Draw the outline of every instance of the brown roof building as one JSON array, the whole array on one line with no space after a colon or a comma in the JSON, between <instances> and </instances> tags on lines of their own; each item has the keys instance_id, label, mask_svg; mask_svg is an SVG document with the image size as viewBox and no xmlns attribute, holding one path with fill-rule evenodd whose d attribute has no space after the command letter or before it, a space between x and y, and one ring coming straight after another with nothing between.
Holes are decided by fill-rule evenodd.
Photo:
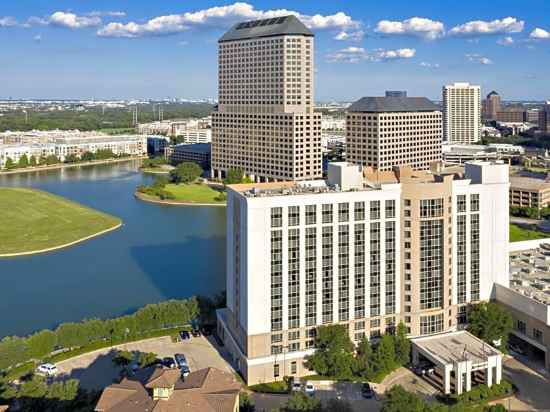
<instances>
[{"instance_id":1,"label":"brown roof building","mask_svg":"<svg viewBox=\"0 0 550 412\"><path fill-rule=\"evenodd\" d=\"M131 378L124 378L120 383L108 386L103 392L96 406L95 411L100 412L185 412L190 411L213 412L237 412L239 405L239 393L241 386L232 374L213 368L202 369L191 373L183 381L179 370L173 369L155 368L145 370Z\"/></svg>"}]
</instances>

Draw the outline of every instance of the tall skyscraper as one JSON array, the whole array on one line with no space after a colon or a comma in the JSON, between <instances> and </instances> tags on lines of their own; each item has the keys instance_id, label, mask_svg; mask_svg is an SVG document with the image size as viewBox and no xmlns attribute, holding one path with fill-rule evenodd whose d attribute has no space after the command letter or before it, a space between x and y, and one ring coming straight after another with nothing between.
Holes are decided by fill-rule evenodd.
<instances>
[{"instance_id":1,"label":"tall skyscraper","mask_svg":"<svg viewBox=\"0 0 550 412\"><path fill-rule=\"evenodd\" d=\"M391 170L395 166L410 166L416 170L429 170L432 163L442 161L442 115L440 109L426 98L400 96L394 97L363 97L348 108L346 119L346 156L348 161L360 165L373 167L378 170Z\"/></svg>"},{"instance_id":2,"label":"tall skyscraper","mask_svg":"<svg viewBox=\"0 0 550 412\"><path fill-rule=\"evenodd\" d=\"M494 91L490 92L484 101L483 108L483 115L486 120L496 120L499 111L501 111L501 99L498 93Z\"/></svg>"},{"instance_id":3,"label":"tall skyscraper","mask_svg":"<svg viewBox=\"0 0 550 412\"><path fill-rule=\"evenodd\" d=\"M464 177L449 173L433 174L404 167L391 171L366 172L359 166L346 163L329 163L327 181L303 182L277 182L228 186L227 212L227 307L218 311L218 333L230 355L234 367L241 371L248 384L281 380L285 376L302 376L312 374L303 361L314 352L316 328L322 325L345 324L354 343L392 331L402 321L412 338L455 330L466 322L466 306L471 303L490 300L495 282L508 287L508 197L509 190L508 165L501 163L474 162L465 164Z\"/></svg>"},{"instance_id":4,"label":"tall skyscraper","mask_svg":"<svg viewBox=\"0 0 550 412\"><path fill-rule=\"evenodd\" d=\"M474 85L467 83L453 83L455 84L443 86L443 124L444 140L450 143L467 144L478 142L481 137L481 111L480 86Z\"/></svg>"},{"instance_id":5,"label":"tall skyscraper","mask_svg":"<svg viewBox=\"0 0 550 412\"><path fill-rule=\"evenodd\" d=\"M546 134L550 134L550 101L547 101L540 111L538 112L539 120L539 128L540 132Z\"/></svg>"},{"instance_id":6,"label":"tall skyscraper","mask_svg":"<svg viewBox=\"0 0 550 412\"><path fill-rule=\"evenodd\" d=\"M293 15L277 18L239 23L234 26L219 39L219 104L212 116L212 171L214 177L223 178L229 169L237 168L256 181L281 180L305 180L320 177L322 173L321 130L321 115L314 113L314 34Z\"/></svg>"}]
</instances>

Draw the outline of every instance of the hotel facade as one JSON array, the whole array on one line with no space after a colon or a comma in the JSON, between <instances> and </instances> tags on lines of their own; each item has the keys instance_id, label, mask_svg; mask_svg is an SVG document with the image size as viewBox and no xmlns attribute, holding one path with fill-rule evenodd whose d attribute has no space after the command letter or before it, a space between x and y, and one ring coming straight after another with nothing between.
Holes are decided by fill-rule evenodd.
<instances>
[{"instance_id":1,"label":"hotel facade","mask_svg":"<svg viewBox=\"0 0 550 412\"><path fill-rule=\"evenodd\" d=\"M230 186L228 190L227 225L227 308L218 311L218 333L229 351L234 365L244 376L248 384L274 381L286 376L303 376L313 373L304 366L304 359L313 353L316 328L322 325L339 324L346 325L352 340L357 343L365 337L373 339L393 330L400 321L404 323L411 338L458 330L466 323L466 304L491 299L495 283L508 286L508 166L500 163L473 162L465 165L464 174L414 171L408 166L384 172L345 163L330 163L327 181L279 182Z\"/></svg>"},{"instance_id":2,"label":"hotel facade","mask_svg":"<svg viewBox=\"0 0 550 412\"><path fill-rule=\"evenodd\" d=\"M240 169L255 181L288 180L292 181L318 178L322 176L321 131L321 115L314 112L314 34L293 15L237 24L220 38L218 56L219 94L217 110L212 114L212 177L223 178L230 169Z\"/></svg>"}]
</instances>

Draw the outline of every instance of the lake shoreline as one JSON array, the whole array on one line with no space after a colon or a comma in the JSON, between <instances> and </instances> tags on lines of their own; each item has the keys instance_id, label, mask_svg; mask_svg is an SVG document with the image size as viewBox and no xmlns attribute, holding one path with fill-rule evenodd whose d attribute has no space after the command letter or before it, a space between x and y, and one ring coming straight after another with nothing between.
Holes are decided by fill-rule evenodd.
<instances>
[{"instance_id":1,"label":"lake shoreline","mask_svg":"<svg viewBox=\"0 0 550 412\"><path fill-rule=\"evenodd\" d=\"M136 191L134 194L135 197L143 201L153 203L166 205L179 206L192 206L213 207L226 207L227 205L225 202L221 203L200 203L188 202L172 200L162 200Z\"/></svg>"},{"instance_id":2,"label":"lake shoreline","mask_svg":"<svg viewBox=\"0 0 550 412\"><path fill-rule=\"evenodd\" d=\"M30 173L34 172L56 170L68 168L73 168L99 165L112 164L131 161L140 160L148 157L146 156L132 156L130 157L120 158L114 159L96 160L87 162L67 163L63 163L46 166L42 166L32 167L22 169L8 170L10 171L4 170L0 171L0 176L5 175L9 175Z\"/></svg>"}]
</instances>

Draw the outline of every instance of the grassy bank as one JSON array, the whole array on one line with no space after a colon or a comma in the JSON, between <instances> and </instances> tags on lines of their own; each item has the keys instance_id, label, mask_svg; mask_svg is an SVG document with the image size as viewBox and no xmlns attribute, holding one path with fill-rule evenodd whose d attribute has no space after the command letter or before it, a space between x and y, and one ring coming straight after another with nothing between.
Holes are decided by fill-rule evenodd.
<instances>
[{"instance_id":1,"label":"grassy bank","mask_svg":"<svg viewBox=\"0 0 550 412\"><path fill-rule=\"evenodd\" d=\"M173 194L175 198L174 200L178 201L194 203L224 203L224 201L215 200L220 197L220 192L211 188L211 187L205 184L191 183L193 184L178 184L180 185L170 184L166 185L165 190Z\"/></svg>"},{"instance_id":2,"label":"grassy bank","mask_svg":"<svg viewBox=\"0 0 550 412\"><path fill-rule=\"evenodd\" d=\"M550 237L550 234L534 230L525 229L519 226L514 224L510 224L510 242L515 242L531 240L541 239Z\"/></svg>"},{"instance_id":3,"label":"grassy bank","mask_svg":"<svg viewBox=\"0 0 550 412\"><path fill-rule=\"evenodd\" d=\"M45 192L33 189L23 188L5 188L0 188L0 228L0 255L5 255L23 253L29 253L63 246L114 228L121 224L121 220L117 218L70 201L61 197Z\"/></svg>"}]
</instances>

